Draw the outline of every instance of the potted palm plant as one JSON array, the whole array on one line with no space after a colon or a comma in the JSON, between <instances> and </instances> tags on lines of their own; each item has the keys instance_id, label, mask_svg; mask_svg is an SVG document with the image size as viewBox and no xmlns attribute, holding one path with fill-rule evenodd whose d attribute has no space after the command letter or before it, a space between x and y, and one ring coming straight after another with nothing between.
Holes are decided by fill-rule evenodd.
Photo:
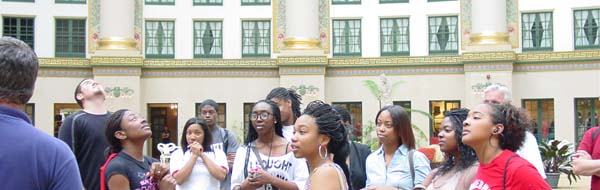
<instances>
[{"instance_id":1,"label":"potted palm plant","mask_svg":"<svg viewBox=\"0 0 600 190\"><path fill-rule=\"evenodd\" d=\"M557 140L552 140L545 143L540 143L539 149L543 162L547 178L546 179L547 183L553 188L557 188L558 181L561 173L566 174L568 178L570 185L573 181L577 181L580 177L573 173L571 156L574 152L572 148L572 144L565 141Z\"/></svg>"}]
</instances>

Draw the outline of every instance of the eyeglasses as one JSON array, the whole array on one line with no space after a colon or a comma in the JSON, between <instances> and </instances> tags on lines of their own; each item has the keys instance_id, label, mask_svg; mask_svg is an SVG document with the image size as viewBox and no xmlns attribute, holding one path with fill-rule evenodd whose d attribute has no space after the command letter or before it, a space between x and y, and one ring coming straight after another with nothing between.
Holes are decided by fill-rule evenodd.
<instances>
[{"instance_id":1,"label":"eyeglasses","mask_svg":"<svg viewBox=\"0 0 600 190\"><path fill-rule=\"evenodd\" d=\"M268 119L271 114L267 112L263 112L259 114L253 113L250 115L250 119L253 121L257 120L259 117L261 120L265 120Z\"/></svg>"}]
</instances>

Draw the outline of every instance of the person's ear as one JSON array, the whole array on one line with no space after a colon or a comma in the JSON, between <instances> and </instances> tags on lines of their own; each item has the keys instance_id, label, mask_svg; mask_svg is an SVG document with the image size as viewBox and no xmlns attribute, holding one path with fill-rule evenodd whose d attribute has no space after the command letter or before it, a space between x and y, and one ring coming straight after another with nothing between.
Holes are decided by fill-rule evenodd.
<instances>
[{"instance_id":1,"label":"person's ear","mask_svg":"<svg viewBox=\"0 0 600 190\"><path fill-rule=\"evenodd\" d=\"M319 144L325 146L327 146L330 141L331 138L329 136L322 134L320 134L319 137Z\"/></svg>"},{"instance_id":2,"label":"person's ear","mask_svg":"<svg viewBox=\"0 0 600 190\"><path fill-rule=\"evenodd\" d=\"M503 132L504 128L505 127L501 124L498 124L494 126L493 133L495 135L501 134Z\"/></svg>"},{"instance_id":3,"label":"person's ear","mask_svg":"<svg viewBox=\"0 0 600 190\"><path fill-rule=\"evenodd\" d=\"M76 98L77 100L82 101L84 98L83 94L81 93L77 93Z\"/></svg>"},{"instance_id":4,"label":"person's ear","mask_svg":"<svg viewBox=\"0 0 600 190\"><path fill-rule=\"evenodd\" d=\"M114 134L117 139L123 140L127 139L127 135L124 131L118 130L120 131L116 131Z\"/></svg>"}]
</instances>

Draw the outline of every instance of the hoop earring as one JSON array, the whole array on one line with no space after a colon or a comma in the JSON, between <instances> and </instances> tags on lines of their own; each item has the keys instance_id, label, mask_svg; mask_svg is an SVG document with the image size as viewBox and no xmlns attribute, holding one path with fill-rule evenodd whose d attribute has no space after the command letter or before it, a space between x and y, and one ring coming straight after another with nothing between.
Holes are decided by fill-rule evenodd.
<instances>
[{"instance_id":1,"label":"hoop earring","mask_svg":"<svg viewBox=\"0 0 600 190\"><path fill-rule=\"evenodd\" d=\"M325 159L327 158L328 154L328 152L326 148L325 149L325 153L323 157L322 152L323 146L321 145L320 144L318 149L320 158Z\"/></svg>"}]
</instances>

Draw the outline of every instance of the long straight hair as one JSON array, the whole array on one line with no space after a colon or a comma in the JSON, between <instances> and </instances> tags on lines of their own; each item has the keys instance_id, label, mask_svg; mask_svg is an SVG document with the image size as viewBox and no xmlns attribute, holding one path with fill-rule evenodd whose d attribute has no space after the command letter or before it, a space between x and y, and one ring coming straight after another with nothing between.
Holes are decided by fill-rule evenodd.
<instances>
[{"instance_id":1,"label":"long straight hair","mask_svg":"<svg viewBox=\"0 0 600 190\"><path fill-rule=\"evenodd\" d=\"M212 150L211 146L213 141L212 138L212 134L208 127L208 126L204 121L203 119L194 117L195 118L191 118L185 123L181 139L181 144L183 152L186 152L188 149L187 135L187 131L191 125L196 124L200 126L203 131L204 134L203 141L201 142L204 152L211 152Z\"/></svg>"},{"instance_id":2,"label":"long straight hair","mask_svg":"<svg viewBox=\"0 0 600 190\"><path fill-rule=\"evenodd\" d=\"M390 114L392 119L392 123L394 130L400 139L399 142L399 146L406 145L409 150L416 149L414 134L412 128L410 119L408 113L401 106L395 105L389 105L391 106L386 106L380 109L375 118L376 122L383 111L388 111ZM379 125L379 123L375 124Z\"/></svg>"}]
</instances>

